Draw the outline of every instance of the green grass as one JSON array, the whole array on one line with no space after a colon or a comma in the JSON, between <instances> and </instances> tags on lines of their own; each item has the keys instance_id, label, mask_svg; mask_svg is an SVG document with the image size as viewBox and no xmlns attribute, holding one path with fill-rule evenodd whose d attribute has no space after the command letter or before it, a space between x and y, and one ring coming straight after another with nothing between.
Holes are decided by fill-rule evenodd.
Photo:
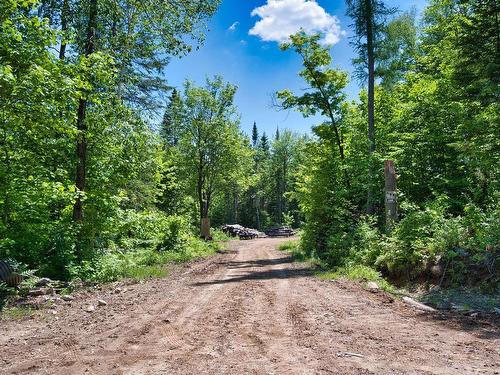
<instances>
[{"instance_id":1,"label":"green grass","mask_svg":"<svg viewBox=\"0 0 500 375\"><path fill-rule=\"evenodd\" d=\"M346 267L341 267L334 270L326 270L318 271L314 274L321 279L345 279L365 283L365 284L371 281L376 282L381 289L390 293L396 293L396 288L383 278L379 272L369 267L362 265L353 265ZM289 240L278 245L278 250L285 251L291 253L295 261L302 262L307 262L320 268L328 268L325 263L318 259L309 256L301 249L300 240Z\"/></svg>"},{"instance_id":2,"label":"green grass","mask_svg":"<svg viewBox=\"0 0 500 375\"><path fill-rule=\"evenodd\" d=\"M396 292L396 288L383 278L379 272L369 267L362 265L351 265L353 266L343 267L339 268L333 271L317 271L316 276L322 279L345 279L365 283L371 282L376 282L381 289L387 292L392 293Z\"/></svg>"},{"instance_id":3,"label":"green grass","mask_svg":"<svg viewBox=\"0 0 500 375\"><path fill-rule=\"evenodd\" d=\"M289 240L278 245L278 250L290 253L296 262L305 262L311 264L312 267L322 267L323 263L319 259L310 256L304 252L300 245L300 240Z\"/></svg>"},{"instance_id":4,"label":"green grass","mask_svg":"<svg viewBox=\"0 0 500 375\"><path fill-rule=\"evenodd\" d=\"M2 319L15 320L19 320L27 318L33 315L34 314L34 310L30 308L24 307L7 307L2 310L0 310L0 320Z\"/></svg>"},{"instance_id":5,"label":"green grass","mask_svg":"<svg viewBox=\"0 0 500 375\"><path fill-rule=\"evenodd\" d=\"M131 267L123 277L138 280L144 280L150 278L158 278L167 277L168 273L164 266L160 265L154 265L152 266L143 266L132 268Z\"/></svg>"},{"instance_id":6,"label":"green grass","mask_svg":"<svg viewBox=\"0 0 500 375\"><path fill-rule=\"evenodd\" d=\"M151 249L124 252L118 251L112 251L102 256L95 265L90 265L86 273L81 276L82 279L88 279L98 282L110 282L128 278L129 279L143 280L149 278L159 278L168 276L166 265L173 263L183 263L194 259L211 255L222 248L223 244L218 241L213 241L207 242L197 238L192 237L187 240L180 250L159 252Z\"/></svg>"},{"instance_id":7,"label":"green grass","mask_svg":"<svg viewBox=\"0 0 500 375\"><path fill-rule=\"evenodd\" d=\"M289 240L278 245L278 249L281 251L290 251L290 252L298 249L299 245L299 241L295 240Z\"/></svg>"}]
</instances>

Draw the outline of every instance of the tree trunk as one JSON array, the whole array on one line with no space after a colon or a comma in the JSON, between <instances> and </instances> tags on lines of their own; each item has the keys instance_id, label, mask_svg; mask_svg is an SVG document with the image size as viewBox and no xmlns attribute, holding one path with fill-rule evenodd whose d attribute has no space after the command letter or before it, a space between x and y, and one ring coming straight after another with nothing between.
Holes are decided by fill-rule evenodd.
<instances>
[{"instance_id":1,"label":"tree trunk","mask_svg":"<svg viewBox=\"0 0 500 375\"><path fill-rule=\"evenodd\" d=\"M76 148L77 158L77 162L75 183L78 193L73 209L73 220L78 223L83 223L84 214L83 213L83 205L82 198L80 193L85 191L86 179L87 144L86 137L87 126L86 119L87 100L82 98L79 102L77 117L77 129L79 133ZM97 23L97 0L91 0L89 6L89 15L87 27L87 35L85 52L85 56L90 56L95 50L95 43Z\"/></svg>"},{"instance_id":2,"label":"tree trunk","mask_svg":"<svg viewBox=\"0 0 500 375\"><path fill-rule=\"evenodd\" d=\"M283 175L282 179L283 183L282 194L283 199L282 212L283 210L282 217L282 221L285 214L288 214L288 208L287 201L284 196L284 195L287 191L287 172L288 174L287 167L287 162L288 156L289 155L285 154L283 162Z\"/></svg>"},{"instance_id":3,"label":"tree trunk","mask_svg":"<svg viewBox=\"0 0 500 375\"><path fill-rule=\"evenodd\" d=\"M235 224L238 223L239 216L238 214L239 206L238 187L236 183L234 183L233 186L233 221Z\"/></svg>"},{"instance_id":4,"label":"tree trunk","mask_svg":"<svg viewBox=\"0 0 500 375\"><path fill-rule=\"evenodd\" d=\"M255 202L256 208L256 225L258 230L262 229L261 228L260 217L260 198L258 194L256 194Z\"/></svg>"},{"instance_id":5,"label":"tree trunk","mask_svg":"<svg viewBox=\"0 0 500 375\"><path fill-rule=\"evenodd\" d=\"M283 189L282 174L278 172L278 179L277 183L278 187L277 206L277 221L280 225L282 223L283 205Z\"/></svg>"},{"instance_id":6,"label":"tree trunk","mask_svg":"<svg viewBox=\"0 0 500 375\"><path fill-rule=\"evenodd\" d=\"M369 150L369 178L367 204L367 214L371 215L374 214L373 189L374 172L373 168L372 157L376 149L375 132L374 103L375 69L374 44L374 17L372 4L372 0L366 0L367 14L367 46L368 68L368 138L370 143Z\"/></svg>"},{"instance_id":7,"label":"tree trunk","mask_svg":"<svg viewBox=\"0 0 500 375\"><path fill-rule=\"evenodd\" d=\"M6 168L5 175L6 177L2 184L2 190L4 193L4 198L2 218L3 224L7 228L9 224L10 210L10 202L8 182L11 177L11 162L10 164L11 159L8 150L8 143L6 130L4 127L3 138L4 164ZM6 121L2 121L6 126Z\"/></svg>"},{"instance_id":8,"label":"tree trunk","mask_svg":"<svg viewBox=\"0 0 500 375\"><path fill-rule=\"evenodd\" d=\"M394 162L391 160L385 160L385 197L386 219L386 228L387 232L391 231L398 217L397 206L397 199L396 184L397 178L395 170Z\"/></svg>"},{"instance_id":9,"label":"tree trunk","mask_svg":"<svg viewBox=\"0 0 500 375\"><path fill-rule=\"evenodd\" d=\"M201 219L201 228L200 233L201 231L201 237L206 240L207 240L211 239L210 226L210 222L209 218L205 217Z\"/></svg>"}]
</instances>

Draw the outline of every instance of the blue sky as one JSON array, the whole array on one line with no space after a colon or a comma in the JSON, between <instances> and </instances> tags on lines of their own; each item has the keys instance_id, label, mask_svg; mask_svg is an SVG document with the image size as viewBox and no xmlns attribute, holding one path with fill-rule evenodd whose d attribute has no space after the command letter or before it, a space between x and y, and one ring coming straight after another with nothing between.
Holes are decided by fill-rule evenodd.
<instances>
[{"instance_id":1,"label":"blue sky","mask_svg":"<svg viewBox=\"0 0 500 375\"><path fill-rule=\"evenodd\" d=\"M271 97L274 92L286 88L298 92L306 86L296 74L301 68L299 58L291 52L280 52L277 40L281 40L288 31L301 26L312 31L323 31L331 42L337 42L332 46L333 65L347 71L352 72L351 61L354 55L349 43L351 20L345 16L345 0L318 0L314 2L307 0L223 0L216 14L209 22L209 30L202 48L181 59L173 59L166 70L166 77L170 85L178 87L188 78L202 85L207 76L221 75L228 81L238 86L235 102L241 115L241 127L248 134L255 120L260 130L272 135L278 126L282 129L287 128L300 133L308 133L311 127L319 122L317 118L305 118L293 111L278 111L272 107ZM387 0L386 4L404 10L416 7L417 11L423 11L427 0ZM358 83L352 80L346 91L350 98L355 98L359 89Z\"/></svg>"}]
</instances>

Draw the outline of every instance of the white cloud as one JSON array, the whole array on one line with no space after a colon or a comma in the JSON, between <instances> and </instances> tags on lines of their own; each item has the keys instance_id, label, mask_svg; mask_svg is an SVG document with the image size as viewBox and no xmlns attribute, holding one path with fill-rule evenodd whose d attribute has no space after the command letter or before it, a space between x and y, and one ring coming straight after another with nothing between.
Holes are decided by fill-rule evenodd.
<instances>
[{"instance_id":1,"label":"white cloud","mask_svg":"<svg viewBox=\"0 0 500 375\"><path fill-rule=\"evenodd\" d=\"M239 26L240 22L238 21L234 22L228 29L230 31L235 31L238 26Z\"/></svg>"},{"instance_id":2,"label":"white cloud","mask_svg":"<svg viewBox=\"0 0 500 375\"><path fill-rule=\"evenodd\" d=\"M323 33L323 37L322 44L333 45L339 42L341 36L346 34L340 27L340 22L337 17L329 14L315 0L267 0L266 4L253 10L251 16L258 16L262 19L257 21L253 28L249 30L249 35L254 35L259 37L264 41L275 41L280 43L288 40L289 36L297 32L302 28L306 33Z\"/></svg>"}]
</instances>

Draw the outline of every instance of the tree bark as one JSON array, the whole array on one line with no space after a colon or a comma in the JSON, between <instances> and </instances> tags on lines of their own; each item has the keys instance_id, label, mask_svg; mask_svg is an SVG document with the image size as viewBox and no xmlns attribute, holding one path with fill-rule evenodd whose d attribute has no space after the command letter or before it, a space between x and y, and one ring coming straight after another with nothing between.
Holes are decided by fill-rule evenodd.
<instances>
[{"instance_id":1,"label":"tree bark","mask_svg":"<svg viewBox=\"0 0 500 375\"><path fill-rule=\"evenodd\" d=\"M78 194L73 209L73 220L77 223L83 223L84 218L83 205L81 193L85 191L86 181L87 144L86 135L87 127L86 120L87 100L83 97L79 102L77 117L77 129L79 133L76 147L77 161L75 184ZM95 43L97 23L98 0L91 0L89 6L89 15L87 27L87 32L85 52L84 53L86 57L90 56L95 50Z\"/></svg>"},{"instance_id":2,"label":"tree bark","mask_svg":"<svg viewBox=\"0 0 500 375\"><path fill-rule=\"evenodd\" d=\"M391 160L386 160L384 169L385 173L385 197L386 219L386 228L387 232L391 231L398 217L397 204L397 197L396 184L397 178L395 170L394 162Z\"/></svg>"},{"instance_id":3,"label":"tree bark","mask_svg":"<svg viewBox=\"0 0 500 375\"><path fill-rule=\"evenodd\" d=\"M258 230L262 229L261 228L260 217L260 198L257 192L255 200L256 210L256 225Z\"/></svg>"},{"instance_id":4,"label":"tree bark","mask_svg":"<svg viewBox=\"0 0 500 375\"><path fill-rule=\"evenodd\" d=\"M10 200L8 182L11 177L11 162L10 164L11 159L8 150L8 143L6 129L4 129L3 136L4 164L6 168L5 175L6 177L2 184L2 190L4 193L4 199L2 220L5 227L8 227L10 215ZM3 122L5 126L7 121L3 120Z\"/></svg>"}]
</instances>

